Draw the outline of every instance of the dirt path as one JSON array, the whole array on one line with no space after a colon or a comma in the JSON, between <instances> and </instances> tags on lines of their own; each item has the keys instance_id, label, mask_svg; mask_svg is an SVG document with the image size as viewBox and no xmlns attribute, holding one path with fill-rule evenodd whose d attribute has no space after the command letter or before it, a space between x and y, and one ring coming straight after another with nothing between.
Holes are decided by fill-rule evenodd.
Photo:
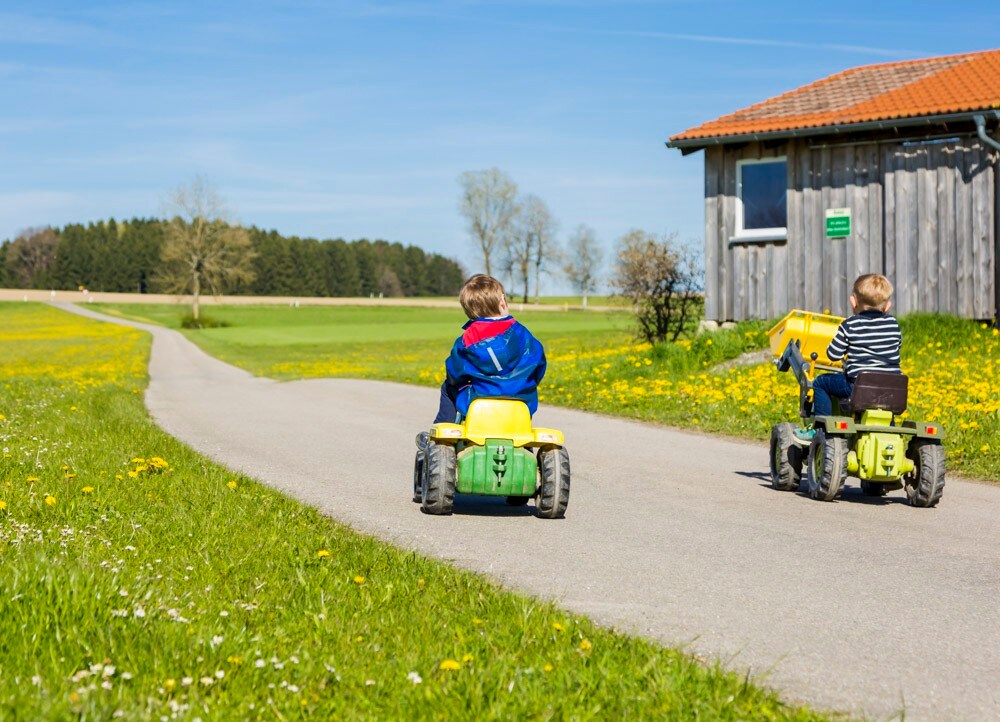
<instances>
[{"instance_id":1,"label":"dirt path","mask_svg":"<svg viewBox=\"0 0 1000 722\"><path fill-rule=\"evenodd\" d=\"M572 459L573 485L568 517L560 522L537 519L527 510L461 496L452 517L428 517L410 499L414 432L427 425L436 408L435 390L388 383L334 379L281 382L258 378L206 355L177 332L144 326L154 334L147 404L154 418L168 432L216 460L251 475L356 528L489 575L508 585L548 598L596 620L751 669L788 698L883 719L906 709L906 720L1000 720L1000 487L950 480L938 509L910 509L899 491L881 500L861 497L854 481L840 502L825 504L768 487L767 448L572 411L544 407L535 420L564 430ZM67 304L60 308L111 320Z\"/></svg>"}]
</instances>

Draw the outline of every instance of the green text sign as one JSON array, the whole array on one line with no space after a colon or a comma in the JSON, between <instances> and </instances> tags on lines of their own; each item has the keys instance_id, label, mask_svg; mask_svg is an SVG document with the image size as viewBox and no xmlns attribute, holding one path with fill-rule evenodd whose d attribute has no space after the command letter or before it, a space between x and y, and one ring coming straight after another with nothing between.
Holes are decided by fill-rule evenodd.
<instances>
[{"instance_id":1,"label":"green text sign","mask_svg":"<svg viewBox=\"0 0 1000 722\"><path fill-rule=\"evenodd\" d=\"M851 232L851 208L836 208L834 209L827 209L825 213L826 238L841 238L849 236Z\"/></svg>"}]
</instances>

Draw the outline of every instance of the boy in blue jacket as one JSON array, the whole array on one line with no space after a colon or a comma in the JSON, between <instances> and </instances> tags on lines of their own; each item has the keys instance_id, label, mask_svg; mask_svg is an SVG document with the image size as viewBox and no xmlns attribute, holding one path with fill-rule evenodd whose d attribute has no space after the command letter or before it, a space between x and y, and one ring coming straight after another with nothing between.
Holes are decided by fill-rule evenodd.
<instances>
[{"instance_id":1,"label":"boy in blue jacket","mask_svg":"<svg viewBox=\"0 0 1000 722\"><path fill-rule=\"evenodd\" d=\"M533 415L537 409L538 401L537 386L546 372L546 361L542 345L529 331L509 314L504 288L497 279L483 274L476 274L467 280L460 291L459 301L469 320L463 327L463 334L457 339L445 364L446 378L441 388L440 407L434 423L445 422L453 423L467 414L472 399L476 397L510 397L524 401ZM418 446L424 446L419 437Z\"/></svg>"}]
</instances>

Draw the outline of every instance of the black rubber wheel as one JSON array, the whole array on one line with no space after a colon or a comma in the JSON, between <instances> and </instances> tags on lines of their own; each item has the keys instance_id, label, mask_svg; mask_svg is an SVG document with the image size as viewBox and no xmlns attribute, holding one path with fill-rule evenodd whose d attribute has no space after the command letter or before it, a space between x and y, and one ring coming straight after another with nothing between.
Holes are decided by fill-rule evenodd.
<instances>
[{"instance_id":1,"label":"black rubber wheel","mask_svg":"<svg viewBox=\"0 0 1000 722\"><path fill-rule=\"evenodd\" d=\"M457 468L455 447L451 445L432 442L427 445L422 478L421 497L421 508L427 514L443 515L452 513L457 479Z\"/></svg>"},{"instance_id":2,"label":"black rubber wheel","mask_svg":"<svg viewBox=\"0 0 1000 722\"><path fill-rule=\"evenodd\" d=\"M415 457L414 465L413 494L412 501L418 503L422 502L422 478L423 470L424 452L417 450Z\"/></svg>"},{"instance_id":3,"label":"black rubber wheel","mask_svg":"<svg viewBox=\"0 0 1000 722\"><path fill-rule=\"evenodd\" d=\"M846 471L848 450L846 438L828 435L823 429L817 429L809 450L807 480L809 494L812 498L824 501L832 501L839 494L847 475Z\"/></svg>"},{"instance_id":4,"label":"black rubber wheel","mask_svg":"<svg viewBox=\"0 0 1000 722\"><path fill-rule=\"evenodd\" d=\"M914 471L904 477L904 484L908 501L913 507L933 507L941 500L945 483L945 450L940 444L923 440L914 440L908 449L907 454L915 463Z\"/></svg>"},{"instance_id":5,"label":"black rubber wheel","mask_svg":"<svg viewBox=\"0 0 1000 722\"><path fill-rule=\"evenodd\" d=\"M772 429L770 444L770 461L771 481L773 488L785 491L796 491L800 485L802 468L802 448L796 440L794 435L795 425L786 422L775 425Z\"/></svg>"},{"instance_id":6,"label":"black rubber wheel","mask_svg":"<svg viewBox=\"0 0 1000 722\"><path fill-rule=\"evenodd\" d=\"M532 497L526 496L506 496L506 502L508 505L517 507L526 505Z\"/></svg>"},{"instance_id":7,"label":"black rubber wheel","mask_svg":"<svg viewBox=\"0 0 1000 722\"><path fill-rule=\"evenodd\" d=\"M887 483L871 482L872 481L861 480L860 483L862 493L867 496L876 497L882 497L886 495L891 488L891 484Z\"/></svg>"},{"instance_id":8,"label":"black rubber wheel","mask_svg":"<svg viewBox=\"0 0 1000 722\"><path fill-rule=\"evenodd\" d=\"M540 484L536 504L536 510L539 517L551 519L564 517L569 500L570 484L570 463L567 449L560 447L551 447L540 450L538 454L538 464L540 479Z\"/></svg>"}]
</instances>

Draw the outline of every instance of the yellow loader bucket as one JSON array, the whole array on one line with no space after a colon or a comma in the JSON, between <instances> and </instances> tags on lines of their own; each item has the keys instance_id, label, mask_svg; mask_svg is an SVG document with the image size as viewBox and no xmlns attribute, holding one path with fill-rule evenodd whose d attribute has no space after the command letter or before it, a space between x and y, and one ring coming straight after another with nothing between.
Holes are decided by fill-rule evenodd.
<instances>
[{"instance_id":1,"label":"yellow loader bucket","mask_svg":"<svg viewBox=\"0 0 1000 722\"><path fill-rule=\"evenodd\" d=\"M801 353L806 360L810 360L812 352L817 354L817 366L841 368L841 362L828 359L826 349L834 337L838 327L844 319L841 317L798 310L792 310L773 327L768 332L771 350L775 358L780 358L790 341L799 341Z\"/></svg>"}]
</instances>

